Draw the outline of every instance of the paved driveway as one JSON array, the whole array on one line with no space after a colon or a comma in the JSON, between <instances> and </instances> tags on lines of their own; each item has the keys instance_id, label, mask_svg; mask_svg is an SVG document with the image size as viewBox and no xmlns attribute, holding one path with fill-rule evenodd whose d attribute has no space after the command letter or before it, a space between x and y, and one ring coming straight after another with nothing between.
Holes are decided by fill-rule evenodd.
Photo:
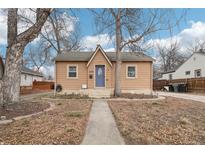
<instances>
[{"instance_id":1,"label":"paved driveway","mask_svg":"<svg viewBox=\"0 0 205 154\"><path fill-rule=\"evenodd\" d=\"M205 96L200 95L196 95L190 94L180 93L166 92L158 92L157 91L158 95L165 96L169 96L179 98L192 100L197 101L204 102L205 104Z\"/></svg>"}]
</instances>

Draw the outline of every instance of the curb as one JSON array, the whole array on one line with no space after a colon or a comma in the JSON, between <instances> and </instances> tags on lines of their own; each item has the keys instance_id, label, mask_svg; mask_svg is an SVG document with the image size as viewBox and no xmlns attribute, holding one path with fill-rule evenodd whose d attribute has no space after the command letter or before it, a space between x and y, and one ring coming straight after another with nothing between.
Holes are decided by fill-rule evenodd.
<instances>
[{"instance_id":1,"label":"curb","mask_svg":"<svg viewBox=\"0 0 205 154\"><path fill-rule=\"evenodd\" d=\"M89 100L87 101L101 100L112 101L110 100L115 101L140 101L140 100L142 101L146 101L151 100L149 101L159 100L163 100L166 98L163 96L158 96L158 98L154 98L140 99L135 99L121 98L95 98L91 99L93 98L87 99L75 99L71 98L73 99L69 99L61 98L63 99L59 98L55 99L56 98L40 98L43 100L57 101L64 100Z\"/></svg>"},{"instance_id":2,"label":"curb","mask_svg":"<svg viewBox=\"0 0 205 154\"><path fill-rule=\"evenodd\" d=\"M47 112L53 109L54 109L55 105L54 103L48 102L50 106L50 107L42 111L35 113L27 115L14 117L14 118L6 120L2 120L2 122L0 119L0 126L2 124L6 124L19 120L27 118L34 116L39 115L45 112Z\"/></svg>"},{"instance_id":3,"label":"curb","mask_svg":"<svg viewBox=\"0 0 205 154\"><path fill-rule=\"evenodd\" d=\"M158 98L142 99L135 99L121 98L116 98L106 99L109 101L152 101L159 100L163 100L166 98L162 96L158 96Z\"/></svg>"}]
</instances>

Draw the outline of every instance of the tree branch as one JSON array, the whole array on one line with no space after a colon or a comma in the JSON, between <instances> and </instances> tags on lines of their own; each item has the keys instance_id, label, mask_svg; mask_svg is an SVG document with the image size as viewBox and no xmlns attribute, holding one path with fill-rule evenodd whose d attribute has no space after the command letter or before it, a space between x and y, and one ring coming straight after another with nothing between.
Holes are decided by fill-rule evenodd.
<instances>
[{"instance_id":1,"label":"tree branch","mask_svg":"<svg viewBox=\"0 0 205 154\"><path fill-rule=\"evenodd\" d=\"M22 45L25 45L30 42L37 37L35 36L39 34L43 24L46 22L47 18L50 14L52 10L53 9L37 9L37 20L35 24L30 27L30 28L18 35L16 41L17 39L17 43L22 43Z\"/></svg>"}]
</instances>

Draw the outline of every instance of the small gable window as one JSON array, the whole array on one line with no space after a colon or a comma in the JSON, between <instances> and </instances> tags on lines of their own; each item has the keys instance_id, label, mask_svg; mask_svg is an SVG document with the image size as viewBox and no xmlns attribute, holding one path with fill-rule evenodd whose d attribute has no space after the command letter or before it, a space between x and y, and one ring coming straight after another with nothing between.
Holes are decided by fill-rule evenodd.
<instances>
[{"instance_id":1,"label":"small gable window","mask_svg":"<svg viewBox=\"0 0 205 154\"><path fill-rule=\"evenodd\" d=\"M78 70L77 72L78 68L77 65L68 65L68 78L74 78L74 79L78 78Z\"/></svg>"},{"instance_id":2,"label":"small gable window","mask_svg":"<svg viewBox=\"0 0 205 154\"><path fill-rule=\"evenodd\" d=\"M185 74L186 75L190 75L190 71L186 71Z\"/></svg>"},{"instance_id":3,"label":"small gable window","mask_svg":"<svg viewBox=\"0 0 205 154\"><path fill-rule=\"evenodd\" d=\"M127 74L126 76L128 77L126 78L136 78L136 66L131 66L133 65L129 66L128 64L127 68L127 72L126 70Z\"/></svg>"}]
</instances>

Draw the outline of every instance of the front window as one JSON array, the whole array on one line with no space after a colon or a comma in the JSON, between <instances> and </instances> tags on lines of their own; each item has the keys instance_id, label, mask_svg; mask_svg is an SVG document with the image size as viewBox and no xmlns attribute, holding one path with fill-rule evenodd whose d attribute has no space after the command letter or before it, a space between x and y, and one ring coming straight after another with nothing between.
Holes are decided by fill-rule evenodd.
<instances>
[{"instance_id":1,"label":"front window","mask_svg":"<svg viewBox=\"0 0 205 154\"><path fill-rule=\"evenodd\" d=\"M199 70L195 70L195 77L201 77L201 69L197 69Z\"/></svg>"},{"instance_id":2,"label":"front window","mask_svg":"<svg viewBox=\"0 0 205 154\"><path fill-rule=\"evenodd\" d=\"M136 76L136 70L135 66L127 66L127 77L130 78L135 78Z\"/></svg>"},{"instance_id":3,"label":"front window","mask_svg":"<svg viewBox=\"0 0 205 154\"><path fill-rule=\"evenodd\" d=\"M68 66L68 77L71 78L77 78L77 66Z\"/></svg>"}]
</instances>

